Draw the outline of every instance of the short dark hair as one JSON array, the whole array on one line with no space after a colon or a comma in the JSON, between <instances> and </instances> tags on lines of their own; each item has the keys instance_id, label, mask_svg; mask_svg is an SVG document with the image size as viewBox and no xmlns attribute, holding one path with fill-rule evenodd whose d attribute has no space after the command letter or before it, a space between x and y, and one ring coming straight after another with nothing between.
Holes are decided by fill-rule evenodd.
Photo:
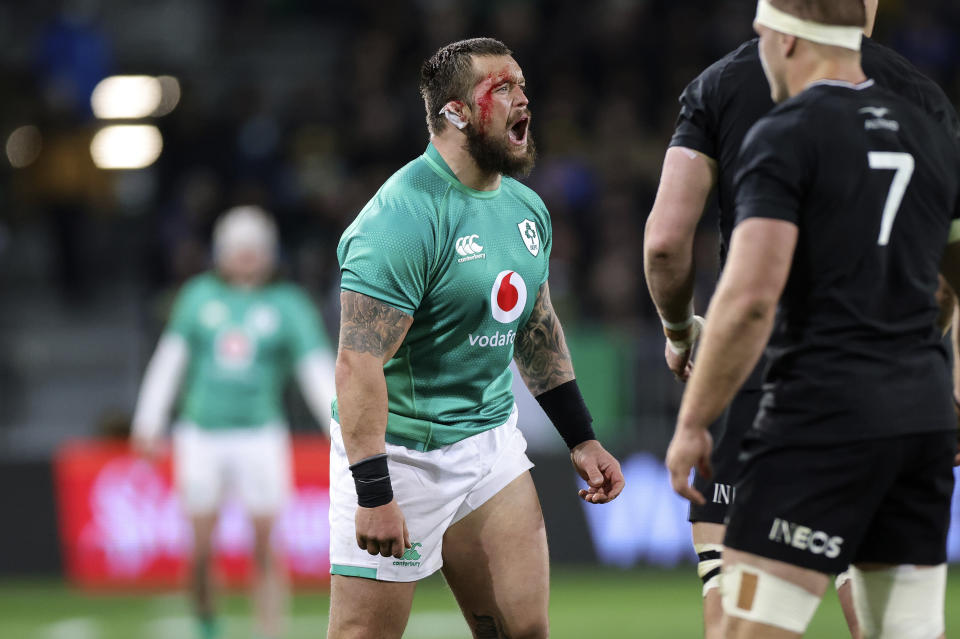
<instances>
[{"instance_id":1,"label":"short dark hair","mask_svg":"<svg viewBox=\"0 0 960 639\"><path fill-rule=\"evenodd\" d=\"M427 126L430 132L435 134L443 131L446 124L446 118L438 113L448 101L455 100L469 102L470 92L475 82L472 56L510 56L513 52L497 39L483 37L458 41L444 46L423 63L420 74L419 88L425 102Z\"/></svg>"},{"instance_id":2,"label":"short dark hair","mask_svg":"<svg viewBox=\"0 0 960 639\"><path fill-rule=\"evenodd\" d=\"M770 0L774 6L799 18L816 22L827 25L865 27L867 20L865 4L863 0Z\"/></svg>"}]
</instances>

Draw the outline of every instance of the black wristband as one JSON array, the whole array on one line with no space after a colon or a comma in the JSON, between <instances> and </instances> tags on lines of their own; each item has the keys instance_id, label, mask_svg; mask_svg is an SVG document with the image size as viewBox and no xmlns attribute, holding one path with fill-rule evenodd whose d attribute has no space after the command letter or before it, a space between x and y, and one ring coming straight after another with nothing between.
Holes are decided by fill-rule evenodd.
<instances>
[{"instance_id":1,"label":"black wristband","mask_svg":"<svg viewBox=\"0 0 960 639\"><path fill-rule=\"evenodd\" d=\"M394 499L387 461L387 455L384 453L363 459L349 466L354 479L358 500L358 505L362 507L371 508L387 504Z\"/></svg>"},{"instance_id":2,"label":"black wristband","mask_svg":"<svg viewBox=\"0 0 960 639\"><path fill-rule=\"evenodd\" d=\"M570 449L585 441L596 439L592 426L592 418L577 384L576 380L571 380L541 394L536 399Z\"/></svg>"}]
</instances>

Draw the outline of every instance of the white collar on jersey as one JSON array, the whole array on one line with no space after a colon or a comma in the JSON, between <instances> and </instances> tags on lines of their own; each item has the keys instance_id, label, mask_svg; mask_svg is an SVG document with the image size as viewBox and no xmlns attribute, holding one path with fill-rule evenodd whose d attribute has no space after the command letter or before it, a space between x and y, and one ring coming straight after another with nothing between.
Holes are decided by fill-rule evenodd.
<instances>
[{"instance_id":1,"label":"white collar on jersey","mask_svg":"<svg viewBox=\"0 0 960 639\"><path fill-rule=\"evenodd\" d=\"M854 90L861 90L869 88L875 85L874 79L867 79L866 81L856 84L847 81L826 79L821 79L811 83L805 88L809 88L820 85L833 86L851 89Z\"/></svg>"}]
</instances>

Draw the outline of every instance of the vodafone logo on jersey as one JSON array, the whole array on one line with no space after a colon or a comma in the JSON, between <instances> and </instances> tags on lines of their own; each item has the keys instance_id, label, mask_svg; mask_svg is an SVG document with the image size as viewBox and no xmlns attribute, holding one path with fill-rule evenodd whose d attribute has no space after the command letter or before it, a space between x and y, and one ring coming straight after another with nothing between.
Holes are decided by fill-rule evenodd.
<instances>
[{"instance_id":1,"label":"vodafone logo on jersey","mask_svg":"<svg viewBox=\"0 0 960 639\"><path fill-rule=\"evenodd\" d=\"M502 323L510 323L516 320L522 313L525 307L527 299L527 290L523 278L515 272L510 270L506 270L498 273L491 291L491 310L493 318Z\"/></svg>"}]
</instances>

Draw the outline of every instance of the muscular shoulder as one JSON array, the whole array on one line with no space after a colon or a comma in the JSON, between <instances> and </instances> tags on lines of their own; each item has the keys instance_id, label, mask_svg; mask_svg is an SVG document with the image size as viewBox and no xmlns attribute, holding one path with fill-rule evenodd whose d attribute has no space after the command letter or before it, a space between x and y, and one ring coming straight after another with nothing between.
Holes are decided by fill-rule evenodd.
<instances>
[{"instance_id":1,"label":"muscular shoulder","mask_svg":"<svg viewBox=\"0 0 960 639\"><path fill-rule=\"evenodd\" d=\"M388 242L398 237L411 241L417 237L425 241L435 237L441 203L449 185L426 166L421 158L411 162L388 179L345 231L341 239L341 249L345 243L361 237L366 241L371 241L375 244L382 241Z\"/></svg>"},{"instance_id":2,"label":"muscular shoulder","mask_svg":"<svg viewBox=\"0 0 960 639\"><path fill-rule=\"evenodd\" d=\"M538 215L543 216L548 216L547 207L539 195L531 188L519 181L513 178L504 176L502 180L502 188L505 194L518 201Z\"/></svg>"},{"instance_id":3,"label":"muscular shoulder","mask_svg":"<svg viewBox=\"0 0 960 639\"><path fill-rule=\"evenodd\" d=\"M897 94L925 112L946 128L955 137L960 138L960 119L955 108L940 86L922 73L904 57L891 49L865 38L862 52L863 68L868 77L875 78L879 85Z\"/></svg>"},{"instance_id":4,"label":"muscular shoulder","mask_svg":"<svg viewBox=\"0 0 960 639\"><path fill-rule=\"evenodd\" d=\"M439 205L450 185L428 167L421 157L404 166L389 178L361 212L361 216L381 217L385 223L408 224L412 221L424 222L436 218Z\"/></svg>"},{"instance_id":5,"label":"muscular shoulder","mask_svg":"<svg viewBox=\"0 0 960 639\"><path fill-rule=\"evenodd\" d=\"M681 97L681 101L687 100L703 102L718 109L722 108L727 101L736 100L741 93L739 89L746 83L752 84L763 77L759 57L757 39L752 39L744 43L709 66L686 87Z\"/></svg>"}]
</instances>

